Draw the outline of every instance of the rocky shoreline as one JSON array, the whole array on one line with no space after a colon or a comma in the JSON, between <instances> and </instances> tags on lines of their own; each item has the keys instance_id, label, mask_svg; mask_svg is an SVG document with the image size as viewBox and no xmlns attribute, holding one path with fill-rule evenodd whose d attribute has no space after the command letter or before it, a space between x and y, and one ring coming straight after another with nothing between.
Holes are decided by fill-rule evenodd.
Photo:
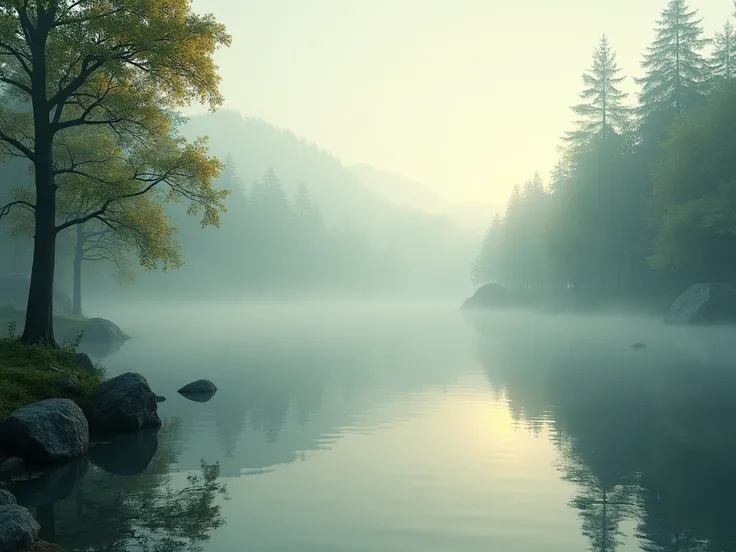
<instances>
[{"instance_id":1,"label":"rocky shoreline","mask_svg":"<svg viewBox=\"0 0 736 552\"><path fill-rule=\"evenodd\" d=\"M64 353L62 369L55 366L39 366L39 358L20 358L24 352L23 345L8 344L16 349L19 366L13 368L16 372L35 371L36 376L53 383L52 392L39 395L47 397L16 408L0 421L0 551L5 552L38 552L60 550L56 545L39 540L40 524L4 485L33 480L58 472L65 472L67 467L97 456L105 463L106 442L131 436L129 447L145 447L150 439L135 438L150 429L156 431L162 424L157 405L166 398L154 393L144 376L134 372L127 372L100 382L101 371L86 353ZM208 400L218 390L209 380L199 380L183 386L179 391L182 395L196 401ZM105 334L119 338L126 335L110 322L118 331ZM63 394L76 391L83 393L74 400ZM95 386L77 390L81 382ZM44 352L28 349L27 354ZM52 396L53 389L57 389L59 396ZM107 332L111 326L104 324Z\"/></svg>"}]
</instances>

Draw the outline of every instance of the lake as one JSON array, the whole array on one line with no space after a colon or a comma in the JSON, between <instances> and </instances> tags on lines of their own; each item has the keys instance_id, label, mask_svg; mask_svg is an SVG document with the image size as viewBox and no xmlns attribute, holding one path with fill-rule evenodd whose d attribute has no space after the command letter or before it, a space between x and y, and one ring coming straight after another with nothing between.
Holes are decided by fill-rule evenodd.
<instances>
[{"instance_id":1,"label":"lake","mask_svg":"<svg viewBox=\"0 0 736 552\"><path fill-rule=\"evenodd\" d=\"M599 551L736 551L736 399L735 332L727 329L699 330L665 327L652 319L535 316L518 314L465 315L452 305L346 304L256 305L196 304L97 306L134 338L104 359L110 375L138 370L167 401L158 405L164 426L93 447L88 457L61 467L43 478L21 484L15 491L43 525L42 535L69 550L180 551L195 545L205 552L252 551L294 552ZM198 378L210 378L220 389L207 402L194 402L175 393L180 386Z\"/></svg>"}]
</instances>

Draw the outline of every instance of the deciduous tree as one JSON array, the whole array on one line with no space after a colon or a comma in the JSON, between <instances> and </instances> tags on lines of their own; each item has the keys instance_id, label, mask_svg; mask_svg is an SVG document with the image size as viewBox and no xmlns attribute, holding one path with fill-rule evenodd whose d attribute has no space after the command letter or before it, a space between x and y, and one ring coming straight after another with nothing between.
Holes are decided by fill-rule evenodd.
<instances>
[{"instance_id":1,"label":"deciduous tree","mask_svg":"<svg viewBox=\"0 0 736 552\"><path fill-rule=\"evenodd\" d=\"M189 0L8 0L0 2L0 79L10 98L30 107L28 111L5 106L0 109L0 142L6 154L26 157L33 163L35 195L34 202L14 203L34 210L34 250L23 342L54 344L52 305L56 234L77 224L103 217L116 203L166 187L168 195L189 201L192 214L203 210L203 223L216 224L224 195L213 189L211 182L221 168L208 154L203 142L188 143L174 134L177 120L175 110L194 101L208 103L212 109L221 103L218 71L212 57L216 49L230 42L224 27L211 16L193 14ZM55 154L63 143L74 143L75 133L92 126L109 129L121 151L112 162L120 171L120 177L110 180L99 179L89 168L108 160L91 163L72 154L63 162ZM65 222L57 223L57 191L62 176L71 174L86 178L92 187L105 187L107 198L96 210Z\"/></svg>"}]
</instances>

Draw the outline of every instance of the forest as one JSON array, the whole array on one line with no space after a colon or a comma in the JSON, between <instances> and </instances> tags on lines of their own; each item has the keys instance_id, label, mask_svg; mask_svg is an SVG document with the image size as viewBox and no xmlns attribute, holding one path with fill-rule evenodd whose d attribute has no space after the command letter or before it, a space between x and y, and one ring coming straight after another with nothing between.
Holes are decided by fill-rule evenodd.
<instances>
[{"instance_id":1,"label":"forest","mask_svg":"<svg viewBox=\"0 0 736 552\"><path fill-rule=\"evenodd\" d=\"M676 295L692 283L736 280L736 133L736 33L730 20L713 37L705 36L699 13L684 0L670 0L657 21L654 36L641 61L642 77L634 79L638 89L634 95L625 92L627 74L618 65L614 47L604 34L594 51L590 68L583 73L579 102L571 107L577 121L561 140L559 160L546 182L538 172L524 184L515 186L504 213L493 218L471 272L475 284L495 282L515 289L544 294L568 291L589 301L616 301Z\"/></svg>"}]
</instances>

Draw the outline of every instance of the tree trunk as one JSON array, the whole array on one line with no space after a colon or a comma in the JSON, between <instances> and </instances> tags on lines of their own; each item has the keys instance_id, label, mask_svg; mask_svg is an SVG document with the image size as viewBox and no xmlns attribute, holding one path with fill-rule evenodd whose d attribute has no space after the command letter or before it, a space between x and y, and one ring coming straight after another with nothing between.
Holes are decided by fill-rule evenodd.
<instances>
[{"instance_id":1,"label":"tree trunk","mask_svg":"<svg viewBox=\"0 0 736 552\"><path fill-rule=\"evenodd\" d=\"M56 230L56 194L53 163L53 141L54 137L49 116L46 93L46 46L44 38L32 46L33 54L33 73L31 79L34 126L34 164L36 197L34 247L29 293L27 305L25 325L21 340L26 343L43 344L52 347L57 347L53 331L53 297L55 262Z\"/></svg>"},{"instance_id":2,"label":"tree trunk","mask_svg":"<svg viewBox=\"0 0 736 552\"><path fill-rule=\"evenodd\" d=\"M76 243L74 255L73 270L73 315L82 316L82 265L84 253L84 245L85 241L84 226L80 224L76 228Z\"/></svg>"}]
</instances>

